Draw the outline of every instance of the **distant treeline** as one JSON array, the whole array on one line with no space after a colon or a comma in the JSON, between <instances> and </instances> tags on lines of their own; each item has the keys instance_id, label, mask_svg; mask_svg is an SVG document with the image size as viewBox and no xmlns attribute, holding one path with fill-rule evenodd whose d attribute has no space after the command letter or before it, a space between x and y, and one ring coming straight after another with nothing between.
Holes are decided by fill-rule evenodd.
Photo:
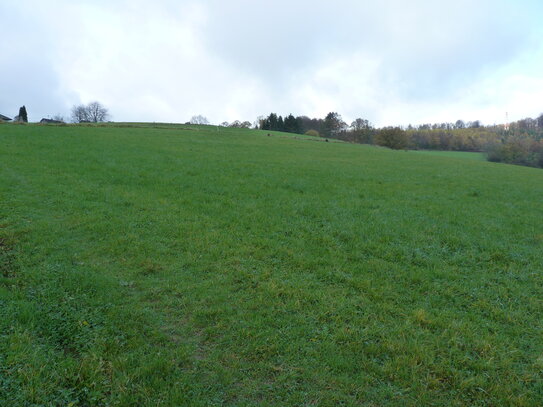
<instances>
[{"instance_id":1,"label":"distant treeline","mask_svg":"<svg viewBox=\"0 0 543 407\"><path fill-rule=\"evenodd\" d=\"M306 134L342 140L355 143L372 144L395 149L414 149L483 152L487 154L488 160L543 168L543 114L536 119L528 118L504 125L483 126L480 121L466 122L459 120L453 123L422 124L417 126L376 128L366 119L359 118L348 125L337 112L329 112L324 119L290 115L283 117L274 113L258 120L259 128L264 130Z\"/></svg>"}]
</instances>

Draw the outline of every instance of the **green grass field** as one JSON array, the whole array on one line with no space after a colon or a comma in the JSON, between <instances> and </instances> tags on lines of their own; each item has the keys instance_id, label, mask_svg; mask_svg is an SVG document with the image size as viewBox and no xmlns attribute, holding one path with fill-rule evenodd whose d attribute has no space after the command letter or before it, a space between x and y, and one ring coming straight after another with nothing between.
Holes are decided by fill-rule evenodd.
<instances>
[{"instance_id":1,"label":"green grass field","mask_svg":"<svg viewBox=\"0 0 543 407\"><path fill-rule=\"evenodd\" d=\"M328 143L263 132L174 125L65 126L3 125L0 129L0 406L534 406L543 405L543 170L342 143Z\"/></svg>"},{"instance_id":2,"label":"green grass field","mask_svg":"<svg viewBox=\"0 0 543 407\"><path fill-rule=\"evenodd\" d=\"M486 161L485 153L474 152L452 151L447 151L425 150L414 150L409 153L419 154L439 156L444 157L465 159L469 159L481 161Z\"/></svg>"}]
</instances>

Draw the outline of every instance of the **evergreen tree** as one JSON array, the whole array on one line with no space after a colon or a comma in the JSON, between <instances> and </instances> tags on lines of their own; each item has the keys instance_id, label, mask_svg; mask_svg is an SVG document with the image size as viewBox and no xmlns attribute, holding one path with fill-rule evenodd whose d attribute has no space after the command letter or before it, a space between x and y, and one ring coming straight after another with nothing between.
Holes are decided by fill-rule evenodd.
<instances>
[{"instance_id":1,"label":"evergreen tree","mask_svg":"<svg viewBox=\"0 0 543 407\"><path fill-rule=\"evenodd\" d=\"M23 122L28 122L28 118L26 108L24 105L19 109L19 120Z\"/></svg>"},{"instance_id":2,"label":"evergreen tree","mask_svg":"<svg viewBox=\"0 0 543 407\"><path fill-rule=\"evenodd\" d=\"M284 125L284 130L285 132L296 133L298 132L297 125L297 121L295 117L291 114L289 114L286 118L285 116Z\"/></svg>"},{"instance_id":3,"label":"evergreen tree","mask_svg":"<svg viewBox=\"0 0 543 407\"><path fill-rule=\"evenodd\" d=\"M269 121L269 130L276 131L277 131L278 119L276 114L275 113L271 113L268 118L267 120Z\"/></svg>"},{"instance_id":4,"label":"evergreen tree","mask_svg":"<svg viewBox=\"0 0 543 407\"><path fill-rule=\"evenodd\" d=\"M284 131L285 126L284 125L284 121L282 117L283 116L279 116L277 120L277 131Z\"/></svg>"}]
</instances>

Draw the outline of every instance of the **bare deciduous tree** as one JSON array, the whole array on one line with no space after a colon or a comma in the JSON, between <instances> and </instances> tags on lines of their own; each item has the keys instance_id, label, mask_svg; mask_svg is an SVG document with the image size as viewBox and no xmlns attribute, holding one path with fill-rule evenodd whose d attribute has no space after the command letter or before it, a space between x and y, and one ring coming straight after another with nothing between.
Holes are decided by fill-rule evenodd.
<instances>
[{"instance_id":1,"label":"bare deciduous tree","mask_svg":"<svg viewBox=\"0 0 543 407\"><path fill-rule=\"evenodd\" d=\"M98 102L92 102L87 105L77 105L72 108L71 116L72 122L76 123L87 122L94 122L94 123L107 121L109 117L109 113L107 108L106 108Z\"/></svg>"},{"instance_id":2,"label":"bare deciduous tree","mask_svg":"<svg viewBox=\"0 0 543 407\"><path fill-rule=\"evenodd\" d=\"M85 122L89 121L86 106L82 105L76 105L72 107L71 114L71 118L72 122L77 123Z\"/></svg>"},{"instance_id":3,"label":"bare deciduous tree","mask_svg":"<svg viewBox=\"0 0 543 407\"><path fill-rule=\"evenodd\" d=\"M98 102L91 102L91 103L87 105L88 114L89 116L89 120L92 122L102 122L106 121L109 117L109 113L107 109Z\"/></svg>"},{"instance_id":4,"label":"bare deciduous tree","mask_svg":"<svg viewBox=\"0 0 543 407\"><path fill-rule=\"evenodd\" d=\"M237 128L250 128L251 126L251 122L247 121L242 122L238 120L235 120L235 121L229 124L227 124L228 127Z\"/></svg>"},{"instance_id":5,"label":"bare deciduous tree","mask_svg":"<svg viewBox=\"0 0 543 407\"><path fill-rule=\"evenodd\" d=\"M204 125L208 125L209 123L208 119L205 117L201 115L195 115L194 117L193 115L190 121L190 124Z\"/></svg>"}]
</instances>

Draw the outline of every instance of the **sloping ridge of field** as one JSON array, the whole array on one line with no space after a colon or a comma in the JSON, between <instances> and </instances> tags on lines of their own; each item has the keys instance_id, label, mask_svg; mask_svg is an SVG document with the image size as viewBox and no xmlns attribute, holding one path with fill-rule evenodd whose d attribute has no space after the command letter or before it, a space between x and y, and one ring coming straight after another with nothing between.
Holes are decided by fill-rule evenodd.
<instances>
[{"instance_id":1,"label":"sloping ridge of field","mask_svg":"<svg viewBox=\"0 0 543 407\"><path fill-rule=\"evenodd\" d=\"M543 255L543 170L406 152L342 143L311 142L258 131L221 131L211 127L177 130L155 128L0 125L0 405L21 406L194 406L360 405L367 406L542 405L543 397L542 285Z\"/></svg>"}]
</instances>

